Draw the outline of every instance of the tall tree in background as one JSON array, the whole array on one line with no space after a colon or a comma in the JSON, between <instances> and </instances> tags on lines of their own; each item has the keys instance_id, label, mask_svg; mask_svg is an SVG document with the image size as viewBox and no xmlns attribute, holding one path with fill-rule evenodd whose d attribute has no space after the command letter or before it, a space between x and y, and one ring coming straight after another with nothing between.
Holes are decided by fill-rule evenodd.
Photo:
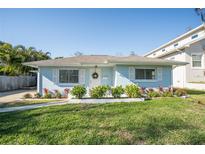
<instances>
[{"instance_id":1,"label":"tall tree in background","mask_svg":"<svg viewBox=\"0 0 205 154\"><path fill-rule=\"evenodd\" d=\"M29 71L33 70L33 68L26 66L22 65L23 62L27 62L34 61L50 59L50 53L48 52L43 52L42 50L38 51L33 47L26 48L26 47L22 45L18 45L13 47L12 45L8 43L0 42L0 60L2 64L0 67L0 72L10 76L28 74L29 72Z\"/></svg>"},{"instance_id":2,"label":"tall tree in background","mask_svg":"<svg viewBox=\"0 0 205 154\"><path fill-rule=\"evenodd\" d=\"M78 51L74 53L74 56L79 56L83 55L83 53Z\"/></svg>"},{"instance_id":3,"label":"tall tree in background","mask_svg":"<svg viewBox=\"0 0 205 154\"><path fill-rule=\"evenodd\" d=\"M131 51L130 54L130 56L135 56L137 54L133 51Z\"/></svg>"},{"instance_id":4,"label":"tall tree in background","mask_svg":"<svg viewBox=\"0 0 205 154\"><path fill-rule=\"evenodd\" d=\"M23 61L23 57L18 52L18 50L14 49L11 44L6 43L2 45L1 44L0 51L0 59L3 64L3 66L1 66L0 71L0 72L4 72L4 73L12 76L15 75L20 74L21 70L20 69L21 62Z\"/></svg>"},{"instance_id":5,"label":"tall tree in background","mask_svg":"<svg viewBox=\"0 0 205 154\"><path fill-rule=\"evenodd\" d=\"M205 12L203 8L195 8L195 11L198 16L200 16L202 22L205 23Z\"/></svg>"}]
</instances>

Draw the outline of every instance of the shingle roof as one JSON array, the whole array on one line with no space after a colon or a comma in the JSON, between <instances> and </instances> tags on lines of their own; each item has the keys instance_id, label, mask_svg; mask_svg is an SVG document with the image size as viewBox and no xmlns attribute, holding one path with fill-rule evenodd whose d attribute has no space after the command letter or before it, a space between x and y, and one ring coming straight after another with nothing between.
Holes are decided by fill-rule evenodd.
<instances>
[{"instance_id":1,"label":"shingle roof","mask_svg":"<svg viewBox=\"0 0 205 154\"><path fill-rule=\"evenodd\" d=\"M160 59L154 58L150 58L138 56L124 56L126 57L121 56L117 56L101 55L83 55L81 56L69 57L65 58L57 59L46 60L30 62L22 63L25 65L34 67L49 66L79 66L89 64L93 65L96 64L127 64L146 65L184 65L188 63L184 62L175 61Z\"/></svg>"}]
</instances>

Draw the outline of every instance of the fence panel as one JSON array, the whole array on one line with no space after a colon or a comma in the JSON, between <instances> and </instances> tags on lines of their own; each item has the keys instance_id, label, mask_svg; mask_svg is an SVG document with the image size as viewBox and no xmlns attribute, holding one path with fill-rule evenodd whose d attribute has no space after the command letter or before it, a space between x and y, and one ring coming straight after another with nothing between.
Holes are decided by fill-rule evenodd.
<instances>
[{"instance_id":1,"label":"fence panel","mask_svg":"<svg viewBox=\"0 0 205 154\"><path fill-rule=\"evenodd\" d=\"M6 91L20 89L26 87L31 87L36 86L37 81L36 76L0 76L0 91Z\"/></svg>"}]
</instances>

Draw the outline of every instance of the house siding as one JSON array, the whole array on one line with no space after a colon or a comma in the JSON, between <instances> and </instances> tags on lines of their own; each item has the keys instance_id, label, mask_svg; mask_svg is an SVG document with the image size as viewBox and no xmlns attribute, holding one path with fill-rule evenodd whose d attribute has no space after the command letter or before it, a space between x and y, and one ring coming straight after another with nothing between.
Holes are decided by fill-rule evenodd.
<instances>
[{"instance_id":1,"label":"house siding","mask_svg":"<svg viewBox=\"0 0 205 154\"><path fill-rule=\"evenodd\" d=\"M162 77L159 81L159 79L157 79L154 81L137 81L130 79L129 74L129 67L139 67L137 66L123 66L117 65L115 69L116 80L115 84L118 85L122 85L124 87L128 84L138 84L140 87L153 88L161 86L164 87L170 87L172 84L172 79L171 75L172 71L172 67L170 66L147 66L143 68L149 67L153 67L160 68L158 67L162 68Z\"/></svg>"},{"instance_id":2,"label":"house siding","mask_svg":"<svg viewBox=\"0 0 205 154\"><path fill-rule=\"evenodd\" d=\"M159 66L162 68L162 79L154 81L150 81L138 82L134 81L129 78L129 68L130 66L122 66L118 65L113 68L114 67L98 67L101 69L101 73L100 80L101 85L117 86L118 85L126 86L128 84L137 84L142 87L160 87L158 86L168 87L172 85L171 73L172 67L170 66L163 67ZM40 69L39 67L38 79L38 83L37 88L39 93L43 94L43 89L46 88L50 90L48 91L54 92L54 90L59 90L62 94L64 90L66 88L67 88L71 89L75 84L62 84L53 81L53 75L54 75L53 71L57 69L57 70L62 68L52 67L41 67ZM78 68L75 67L75 69L84 69L85 71L84 81L86 81L82 84L88 89L89 89L89 84L91 76L91 75L90 71L91 67L85 68L80 67ZM157 66L146 66L149 67L156 67L157 69ZM73 68L71 67L64 67L65 69L68 68ZM133 67L135 67L136 66L131 66Z\"/></svg>"},{"instance_id":3,"label":"house siding","mask_svg":"<svg viewBox=\"0 0 205 154\"><path fill-rule=\"evenodd\" d=\"M57 70L60 68L52 67L41 67L39 70L39 81L37 86L39 87L37 88L39 93L43 94L43 89L46 88L50 90L52 92L54 92L54 90L59 90L62 94L64 90L66 88L72 88L73 86L73 84L62 84L58 82L54 82L53 79L53 75L54 75L53 73L54 69L58 69ZM84 85L87 87L89 84L88 76L89 72L89 70L88 69L85 69L85 81ZM66 66L65 69L67 68ZM71 68L70 66L69 68ZM77 69L79 69L78 67Z\"/></svg>"},{"instance_id":4,"label":"house siding","mask_svg":"<svg viewBox=\"0 0 205 154\"><path fill-rule=\"evenodd\" d=\"M71 89L75 84L62 84L58 82L54 82L53 79L53 73L54 69L62 69L62 68L54 67L40 67L38 71L38 82L37 89L40 94L43 94L43 89L46 88L50 90L52 92L54 92L54 90L59 90L62 94L64 90L66 88L67 88ZM113 67L103 67L99 68L101 69L100 83L103 85L107 85L112 86L113 84ZM85 67L74 67L75 69L83 69L85 70L85 74L84 78L85 82L83 84L87 89L89 88L90 76L91 78L90 69L92 68L93 70L93 67L84 68ZM66 69L74 68L72 67L62 67ZM80 82L79 84L81 84Z\"/></svg>"},{"instance_id":5,"label":"house siding","mask_svg":"<svg viewBox=\"0 0 205 154\"><path fill-rule=\"evenodd\" d=\"M201 89L205 90L205 86L198 86L199 84L190 84L193 82L205 82L205 55L204 51L205 43L205 39L201 40L192 44L188 47L183 50L184 51L172 53L162 57L163 59L167 59L169 60L173 59L177 61L181 61L188 62L188 64L184 66L182 66L174 67L172 71L173 72L172 77L173 75L173 86L176 87L186 88ZM202 54L202 67L200 68L193 68L192 65L192 54L200 54L198 53Z\"/></svg>"}]
</instances>

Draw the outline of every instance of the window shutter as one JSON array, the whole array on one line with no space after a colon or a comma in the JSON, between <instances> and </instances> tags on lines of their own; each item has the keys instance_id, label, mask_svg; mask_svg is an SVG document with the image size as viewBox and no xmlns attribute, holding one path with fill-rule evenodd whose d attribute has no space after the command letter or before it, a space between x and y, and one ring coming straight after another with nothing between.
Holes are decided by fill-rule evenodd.
<instances>
[{"instance_id":1,"label":"window shutter","mask_svg":"<svg viewBox=\"0 0 205 154\"><path fill-rule=\"evenodd\" d=\"M58 74L58 69L53 69L53 82L57 84L59 79L58 75L59 73Z\"/></svg>"},{"instance_id":2,"label":"window shutter","mask_svg":"<svg viewBox=\"0 0 205 154\"><path fill-rule=\"evenodd\" d=\"M85 84L85 69L80 69L79 72L79 83L81 84Z\"/></svg>"},{"instance_id":3,"label":"window shutter","mask_svg":"<svg viewBox=\"0 0 205 154\"><path fill-rule=\"evenodd\" d=\"M162 69L163 68L159 67L157 69L157 79L161 81L162 79Z\"/></svg>"},{"instance_id":4,"label":"window shutter","mask_svg":"<svg viewBox=\"0 0 205 154\"><path fill-rule=\"evenodd\" d=\"M133 67L129 67L129 79L131 80L135 80L135 68Z\"/></svg>"}]
</instances>

